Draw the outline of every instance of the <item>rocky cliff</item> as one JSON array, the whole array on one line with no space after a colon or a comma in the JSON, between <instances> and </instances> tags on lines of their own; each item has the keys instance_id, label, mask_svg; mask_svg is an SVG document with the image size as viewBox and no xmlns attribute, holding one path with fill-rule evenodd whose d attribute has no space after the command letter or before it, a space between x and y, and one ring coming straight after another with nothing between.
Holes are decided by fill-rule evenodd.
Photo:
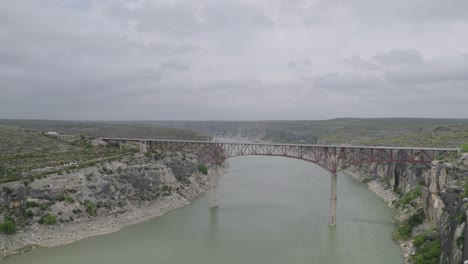
<instances>
[{"instance_id":1,"label":"rocky cliff","mask_svg":"<svg viewBox=\"0 0 468 264\"><path fill-rule=\"evenodd\" d=\"M199 163L194 156L177 153L146 153L145 155L136 154L117 161L103 162L90 167L50 175L45 178L28 181L7 183L0 186L0 223L12 222L16 225L16 234L0 234L0 258L35 247L52 246L69 243L88 236L115 231L126 225L135 223L187 204L207 188L208 177L198 170Z\"/></svg>"},{"instance_id":2,"label":"rocky cliff","mask_svg":"<svg viewBox=\"0 0 468 264\"><path fill-rule=\"evenodd\" d=\"M394 235L395 240L400 243L404 252L406 263L424 263L461 264L468 259L468 250L466 246L468 242L467 218L468 212L468 170L466 165L467 155L461 158L448 161L434 161L431 165L411 164L373 164L350 168L351 172L360 175L360 180L368 182L370 187L386 199L391 207L397 210L396 218L399 223Z\"/></svg>"}]
</instances>

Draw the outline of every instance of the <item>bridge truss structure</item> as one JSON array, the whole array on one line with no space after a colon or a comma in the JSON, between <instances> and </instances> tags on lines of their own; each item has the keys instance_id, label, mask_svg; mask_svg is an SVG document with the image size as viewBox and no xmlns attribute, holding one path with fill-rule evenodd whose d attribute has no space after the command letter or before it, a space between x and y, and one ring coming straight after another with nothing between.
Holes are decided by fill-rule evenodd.
<instances>
[{"instance_id":1,"label":"bridge truss structure","mask_svg":"<svg viewBox=\"0 0 468 264\"><path fill-rule=\"evenodd\" d=\"M241 156L255 155L268 156L275 156L293 158L314 163L331 173L330 220L330 226L336 226L336 197L337 171L353 166L370 163L430 163L437 159L458 151L456 148L432 148L410 147L366 146L317 145L295 144L253 143L241 143L198 141L173 140L151 139L117 138L102 138L102 140L110 142L132 142L140 144L140 149L143 153L149 150L158 150L162 151L190 153L196 155L200 161L210 165L219 165L229 158ZM213 187L212 192L211 207L216 207L215 191ZM211 186L215 186L214 181Z\"/></svg>"}]
</instances>

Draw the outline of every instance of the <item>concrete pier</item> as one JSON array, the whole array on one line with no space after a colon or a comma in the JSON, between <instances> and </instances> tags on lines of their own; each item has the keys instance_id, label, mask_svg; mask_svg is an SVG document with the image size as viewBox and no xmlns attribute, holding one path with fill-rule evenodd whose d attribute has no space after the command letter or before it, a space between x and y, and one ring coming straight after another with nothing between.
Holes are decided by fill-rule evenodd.
<instances>
[{"instance_id":1,"label":"concrete pier","mask_svg":"<svg viewBox=\"0 0 468 264\"><path fill-rule=\"evenodd\" d=\"M147 141L140 141L140 153L144 153L143 154L147 152Z\"/></svg>"},{"instance_id":2,"label":"concrete pier","mask_svg":"<svg viewBox=\"0 0 468 264\"><path fill-rule=\"evenodd\" d=\"M218 167L216 166L214 170L214 173L210 173L209 177L210 191L210 208L215 208L219 205L217 205L216 193L216 189L218 173Z\"/></svg>"},{"instance_id":3,"label":"concrete pier","mask_svg":"<svg viewBox=\"0 0 468 264\"><path fill-rule=\"evenodd\" d=\"M337 173L335 172L334 171L331 175L331 184L330 203L330 227L335 227L336 225L336 218L337 198Z\"/></svg>"}]
</instances>

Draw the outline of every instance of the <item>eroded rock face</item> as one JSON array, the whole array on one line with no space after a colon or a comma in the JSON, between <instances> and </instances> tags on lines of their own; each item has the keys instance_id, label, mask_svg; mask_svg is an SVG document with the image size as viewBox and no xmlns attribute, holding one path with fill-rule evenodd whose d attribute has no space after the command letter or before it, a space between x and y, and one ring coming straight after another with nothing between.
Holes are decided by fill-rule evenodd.
<instances>
[{"instance_id":1,"label":"eroded rock face","mask_svg":"<svg viewBox=\"0 0 468 264\"><path fill-rule=\"evenodd\" d=\"M20 230L24 222L35 223L48 213L57 216L57 221L61 223L84 221L91 217L110 215L117 212L126 211L175 192L184 195L189 195L190 185L199 178L201 183L206 180L207 176L197 173L198 161L192 156L174 153L157 160L152 157L146 157L139 154L121 161L114 161L70 172L51 175L46 178L35 180L26 185L19 182L3 184L0 190L0 207L6 207L10 209L0 215L0 220L6 217L18 218ZM25 211L30 211L30 218L24 217ZM93 206L97 207L93 213L89 207ZM93 205L85 204L90 201Z\"/></svg>"},{"instance_id":2,"label":"eroded rock face","mask_svg":"<svg viewBox=\"0 0 468 264\"><path fill-rule=\"evenodd\" d=\"M467 230L466 225L466 220L462 223L459 217L467 214L468 208L468 204L463 202L458 196L460 194L460 190L447 188L441 196L443 202L445 206L445 209L438 220L438 229L440 233L442 248L441 264L461 263L468 258L468 255L463 256L463 247L460 246L458 241L460 237L464 237L464 245L466 245Z\"/></svg>"},{"instance_id":3,"label":"eroded rock face","mask_svg":"<svg viewBox=\"0 0 468 264\"><path fill-rule=\"evenodd\" d=\"M146 155L137 154L119 161L108 162L95 166L64 173L50 175L46 178L37 179L27 184L15 182L0 185L0 222L8 217L15 219L18 232L14 235L0 235L0 260L7 255L16 254L16 250L27 245L54 246L72 242L100 232L112 232L130 223L134 223L150 217L158 216L163 213L187 204L208 188L209 176L198 172L198 162L194 156L178 153L158 153L158 155ZM48 225L42 224L46 215L51 215L56 218L57 224Z\"/></svg>"},{"instance_id":4,"label":"eroded rock face","mask_svg":"<svg viewBox=\"0 0 468 264\"><path fill-rule=\"evenodd\" d=\"M424 224L415 229L421 231L434 229L438 230L442 247L441 264L458 264L468 259L468 249L467 245L468 237L468 231L466 220L461 221L463 214L468 215L468 199L461 199L460 196L463 190L463 185L468 181L468 170L462 166L457 166L452 163L444 163L436 161L429 165L413 164L374 164L361 166L353 169L359 174L364 176L359 177L362 179L379 181L382 186L386 186L403 195L408 194L416 188L421 189L421 200L425 215ZM406 219L404 214L400 214L399 217Z\"/></svg>"}]
</instances>

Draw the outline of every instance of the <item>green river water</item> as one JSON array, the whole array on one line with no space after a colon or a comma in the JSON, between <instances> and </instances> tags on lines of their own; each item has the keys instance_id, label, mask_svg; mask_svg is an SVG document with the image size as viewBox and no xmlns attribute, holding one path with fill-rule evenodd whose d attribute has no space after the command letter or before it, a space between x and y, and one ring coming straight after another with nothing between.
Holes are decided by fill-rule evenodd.
<instances>
[{"instance_id":1,"label":"green river water","mask_svg":"<svg viewBox=\"0 0 468 264\"><path fill-rule=\"evenodd\" d=\"M170 264L186 263L195 264L245 263L274 264L367 264L403 264L402 252L390 237L393 229L392 212L382 200L368 190L366 184L356 182L348 175L338 174L338 212L336 229L328 227L330 177L328 172L313 164L298 160L276 157L264 157L250 156L230 159L229 171L219 179L218 194L219 209L209 209L209 194L202 195L190 205L142 223L127 227L115 233L88 238L68 245L52 248L37 250L5 260L4 264L76 264L81 263L120 264L139 263Z\"/></svg>"}]
</instances>

